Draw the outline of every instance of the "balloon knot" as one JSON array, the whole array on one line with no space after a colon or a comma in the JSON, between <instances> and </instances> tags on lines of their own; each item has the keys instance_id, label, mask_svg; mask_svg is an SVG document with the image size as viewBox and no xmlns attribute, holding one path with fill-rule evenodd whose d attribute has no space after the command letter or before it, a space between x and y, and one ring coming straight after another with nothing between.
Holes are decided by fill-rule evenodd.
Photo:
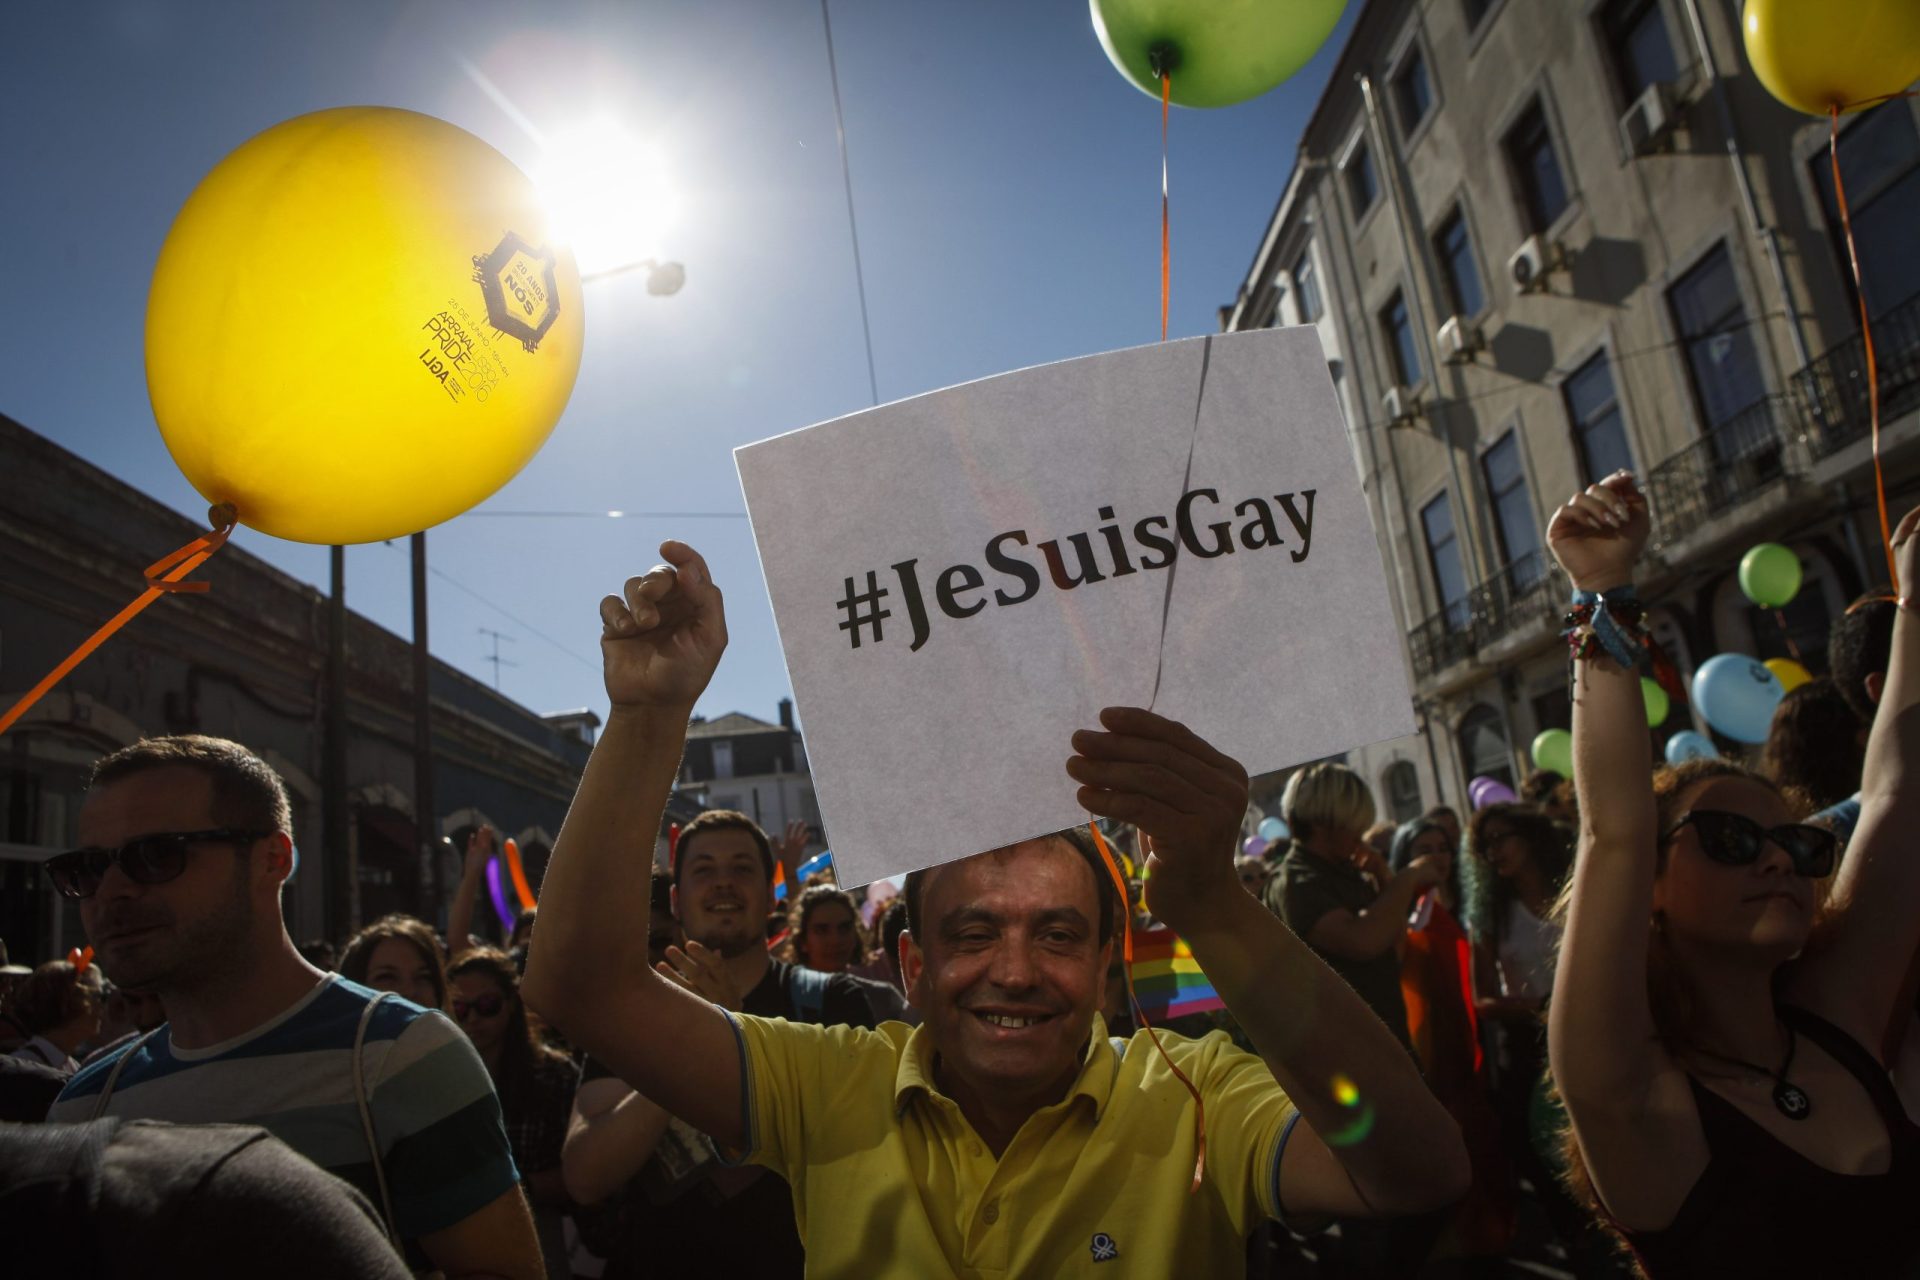
<instances>
[{"instance_id":1,"label":"balloon knot","mask_svg":"<svg viewBox=\"0 0 1920 1280\"><path fill-rule=\"evenodd\" d=\"M230 528L238 523L237 508L232 502L221 502L210 507L208 513L208 524L215 530Z\"/></svg>"},{"instance_id":2,"label":"balloon knot","mask_svg":"<svg viewBox=\"0 0 1920 1280\"><path fill-rule=\"evenodd\" d=\"M1151 45L1148 50L1149 67L1154 77L1159 78L1178 69L1181 59L1180 51L1178 45L1168 40L1160 40Z\"/></svg>"}]
</instances>

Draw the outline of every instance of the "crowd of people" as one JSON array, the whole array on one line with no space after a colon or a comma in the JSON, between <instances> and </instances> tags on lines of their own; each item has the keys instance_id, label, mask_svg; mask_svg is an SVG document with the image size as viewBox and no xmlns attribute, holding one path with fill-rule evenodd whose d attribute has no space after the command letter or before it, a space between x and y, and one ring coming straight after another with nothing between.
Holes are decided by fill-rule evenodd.
<instances>
[{"instance_id":1,"label":"crowd of people","mask_svg":"<svg viewBox=\"0 0 1920 1280\"><path fill-rule=\"evenodd\" d=\"M682 544L601 604L609 713L532 909L492 946L473 923L495 832L474 831L444 923L387 915L340 942L293 943L280 910L293 856L285 785L245 745L194 735L149 739L99 760L78 819L83 846L46 863L52 887L77 902L90 948L31 967L0 960L0 1224L40 1270L76 1275L557 1276L1060 1275L1107 1262L1132 1275L1381 1276L1615 1276L1918 1275L1920 1235L1903 1212L1920 1183L1920 1051L1911 1035L1920 976L1920 865L1901 838L1916 816L1920 633L1905 599L1872 591L1833 625L1827 677L1789 693L1752 765L1721 758L1656 770L1637 671L1649 643L1633 580L1649 527L1645 500L1624 473L1576 495L1554 515L1548 543L1577 590L1568 619L1575 775L1520 778L1514 801L1384 823L1365 780L1335 761L1294 770L1279 803L1290 837L1261 857L1235 857L1249 817L1247 772L1185 726L1140 708L1111 708L1061 745L1089 823L856 891L798 872L813 831L767 832L743 813L708 811L684 826L663 865L655 846L692 710L726 648L722 597L698 554ZM1151 1025L1127 997L1126 937L1162 925L1181 936L1224 1009ZM1902 583L1920 574L1919 510L1893 538Z\"/></svg>"}]
</instances>

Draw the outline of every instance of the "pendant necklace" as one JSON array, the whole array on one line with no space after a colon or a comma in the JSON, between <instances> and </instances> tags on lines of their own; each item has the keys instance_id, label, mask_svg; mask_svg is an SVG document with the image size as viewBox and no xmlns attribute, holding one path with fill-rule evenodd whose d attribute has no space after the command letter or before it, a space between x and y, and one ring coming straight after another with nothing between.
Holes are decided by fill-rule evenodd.
<instances>
[{"instance_id":1,"label":"pendant necklace","mask_svg":"<svg viewBox=\"0 0 1920 1280\"><path fill-rule=\"evenodd\" d=\"M1772 1098L1777 1109L1787 1118L1797 1121L1806 1119L1811 1114L1811 1101L1807 1092L1787 1079L1797 1045L1797 1040L1792 1025L1786 1025L1787 1046L1783 1062L1777 1071L1771 1071L1764 1067L1708 1049L1700 1048L1699 1052L1728 1063L1739 1066L1760 1076L1769 1077L1775 1081Z\"/></svg>"}]
</instances>

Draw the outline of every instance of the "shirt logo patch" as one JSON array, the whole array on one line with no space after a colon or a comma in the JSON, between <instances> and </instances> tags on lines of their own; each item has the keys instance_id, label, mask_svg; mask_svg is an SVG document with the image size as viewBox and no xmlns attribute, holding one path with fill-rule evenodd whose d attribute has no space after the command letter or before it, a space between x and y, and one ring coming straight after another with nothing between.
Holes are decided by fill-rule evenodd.
<instances>
[{"instance_id":1,"label":"shirt logo patch","mask_svg":"<svg viewBox=\"0 0 1920 1280\"><path fill-rule=\"evenodd\" d=\"M1096 1233L1092 1238L1090 1247L1093 1261L1097 1263L1116 1259L1119 1255L1118 1245L1111 1236L1105 1233Z\"/></svg>"}]
</instances>

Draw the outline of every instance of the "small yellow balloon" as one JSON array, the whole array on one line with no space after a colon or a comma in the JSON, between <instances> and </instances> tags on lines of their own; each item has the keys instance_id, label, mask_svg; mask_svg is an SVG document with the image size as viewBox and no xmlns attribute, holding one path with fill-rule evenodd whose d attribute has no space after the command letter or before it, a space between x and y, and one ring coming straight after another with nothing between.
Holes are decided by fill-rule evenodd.
<instances>
[{"instance_id":1,"label":"small yellow balloon","mask_svg":"<svg viewBox=\"0 0 1920 1280\"><path fill-rule=\"evenodd\" d=\"M1765 661L1764 665L1779 681L1785 693L1790 693L1796 688L1809 682L1812 678L1811 673L1799 662L1784 658L1775 658Z\"/></svg>"},{"instance_id":2,"label":"small yellow balloon","mask_svg":"<svg viewBox=\"0 0 1920 1280\"><path fill-rule=\"evenodd\" d=\"M1903 90L1920 77L1920 3L1911 0L1745 0L1742 23L1748 61L1764 86L1786 105L1807 113L1825 117L1833 105L1848 111Z\"/></svg>"},{"instance_id":3,"label":"small yellow balloon","mask_svg":"<svg viewBox=\"0 0 1920 1280\"><path fill-rule=\"evenodd\" d=\"M524 173L479 138L436 118L393 108L348 106L283 121L239 146L203 179L179 214L161 249L147 306L146 361L150 399L165 443L190 483L212 503L234 503L242 523L273 536L309 543L359 543L406 535L451 518L492 494L528 462L558 422L576 380L582 344L582 298L577 269Z\"/></svg>"}]
</instances>

